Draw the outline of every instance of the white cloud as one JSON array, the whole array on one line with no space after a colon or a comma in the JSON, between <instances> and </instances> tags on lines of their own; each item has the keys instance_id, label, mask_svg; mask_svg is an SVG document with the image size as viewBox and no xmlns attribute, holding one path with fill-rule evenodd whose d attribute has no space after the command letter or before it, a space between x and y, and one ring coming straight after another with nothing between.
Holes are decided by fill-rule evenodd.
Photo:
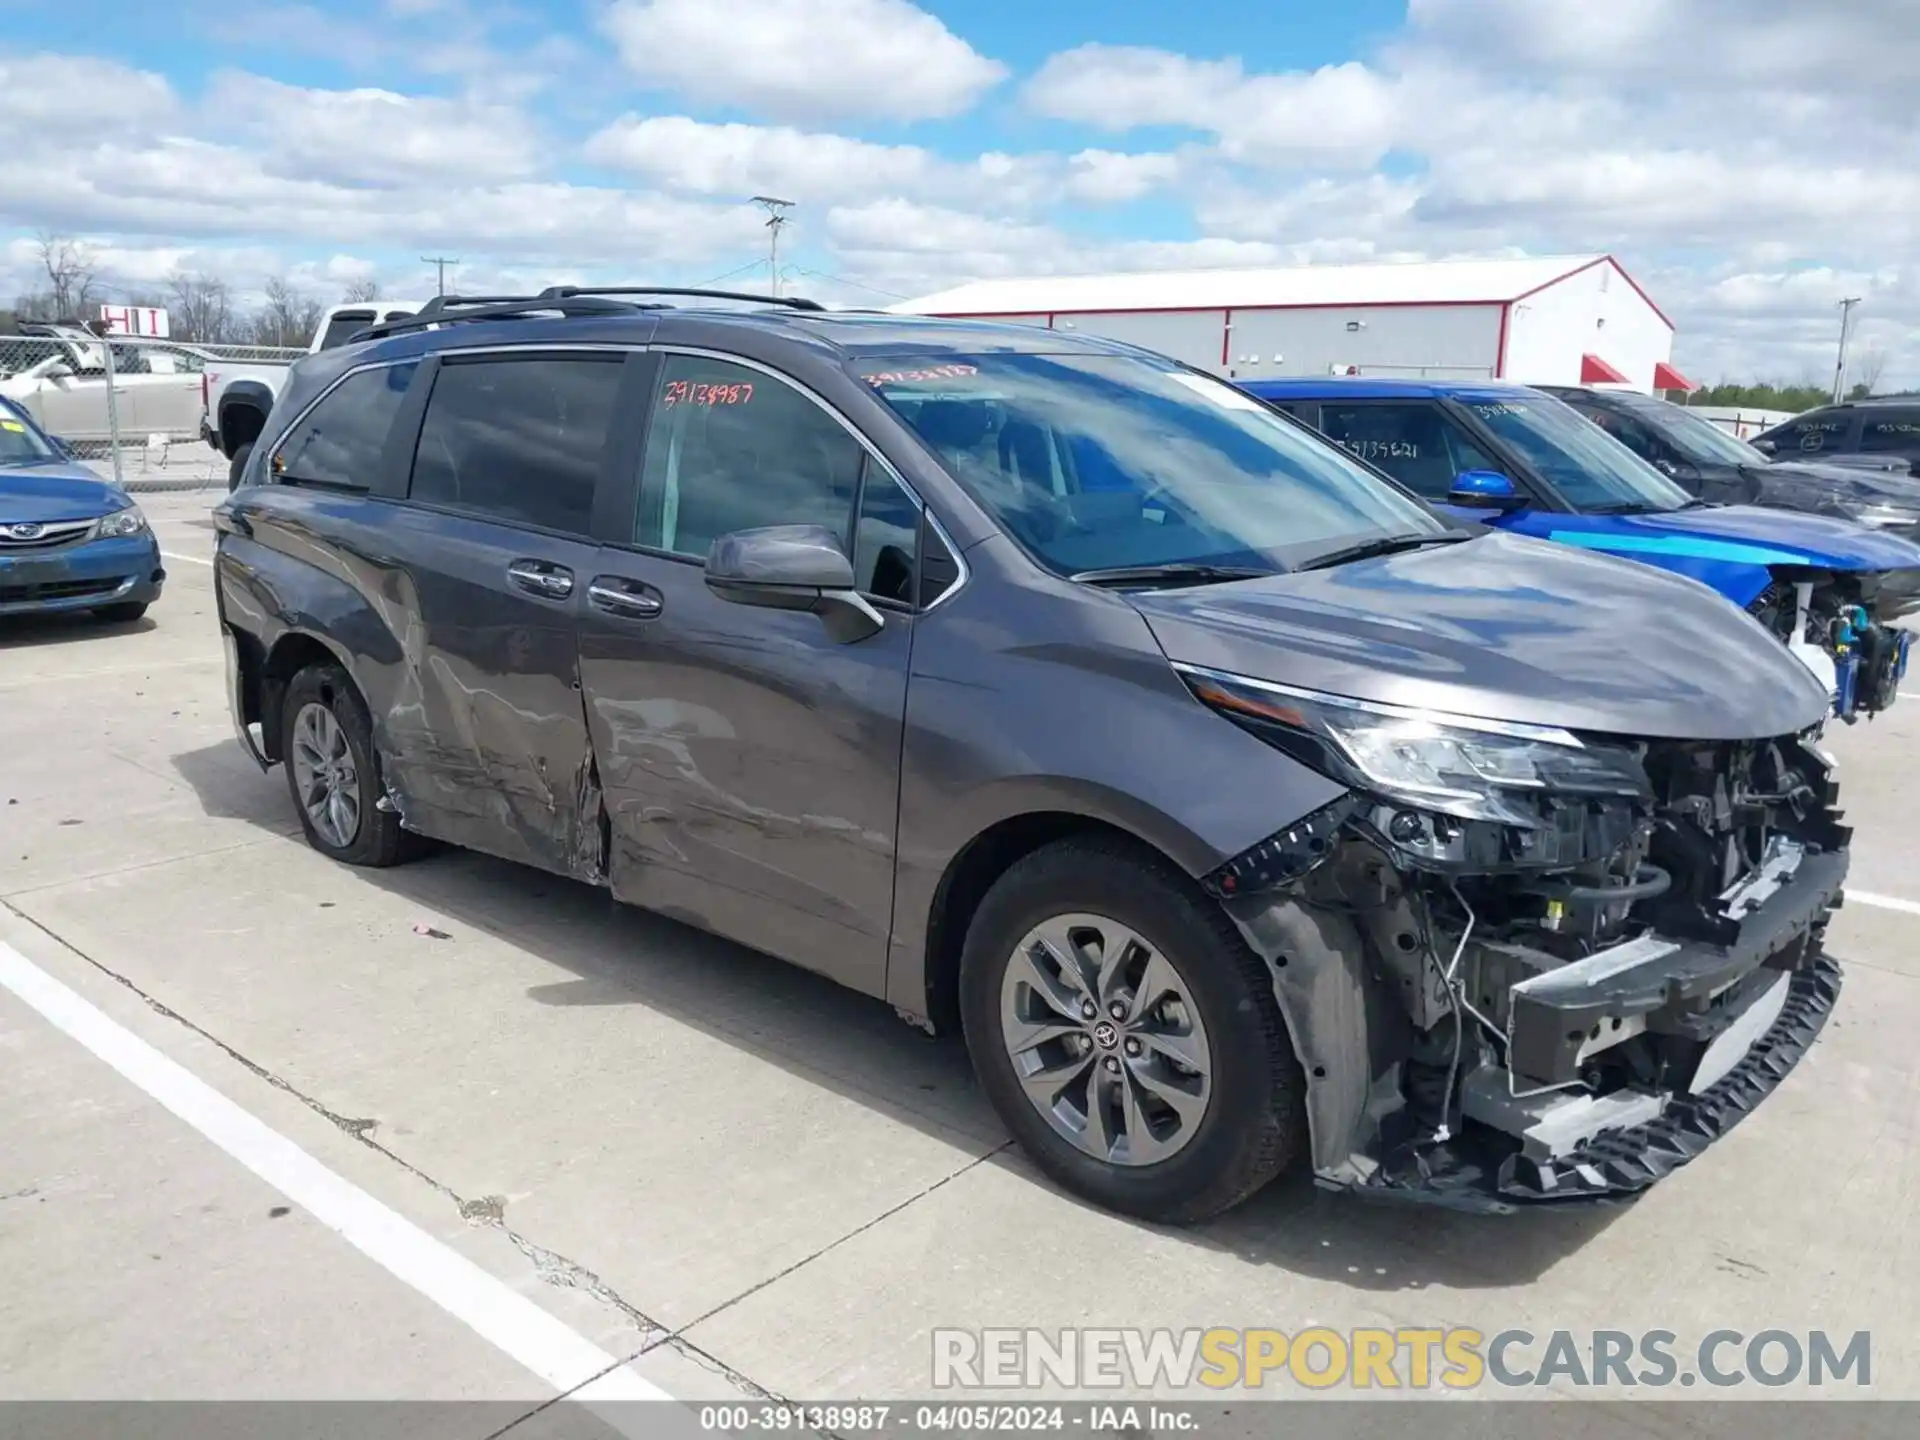
<instances>
[{"instance_id":1,"label":"white cloud","mask_svg":"<svg viewBox=\"0 0 1920 1440\"><path fill-rule=\"evenodd\" d=\"M540 158L538 142L524 114L510 105L408 95L380 89L327 90L291 86L250 74L228 72L215 78L203 103L225 131L253 140L269 171L290 178L373 185L440 180L479 182L526 177L534 172Z\"/></svg>"},{"instance_id":2,"label":"white cloud","mask_svg":"<svg viewBox=\"0 0 1920 1440\"><path fill-rule=\"evenodd\" d=\"M1027 104L1039 114L1119 132L1141 126L1173 126L1213 133L1227 157L1268 163L1312 161L1372 164L1391 145L1397 120L1393 85L1358 62L1326 67L1310 72L1248 75L1239 60L1198 60L1161 50L1089 44L1050 57L1024 90Z\"/></svg>"},{"instance_id":3,"label":"white cloud","mask_svg":"<svg viewBox=\"0 0 1920 1440\"><path fill-rule=\"evenodd\" d=\"M1134 200L1174 182L1180 173L1180 157L1165 153L1126 153L1087 148L1070 157L1066 191L1072 198L1092 203L1122 203Z\"/></svg>"},{"instance_id":4,"label":"white cloud","mask_svg":"<svg viewBox=\"0 0 1920 1440\"><path fill-rule=\"evenodd\" d=\"M646 82L671 89L698 102L737 107L776 119L803 121L856 116L909 120L960 115L1006 75L1005 66L978 53L934 16L903 0L737 0L722 8L706 0L613 0L602 22L630 70Z\"/></svg>"}]
</instances>

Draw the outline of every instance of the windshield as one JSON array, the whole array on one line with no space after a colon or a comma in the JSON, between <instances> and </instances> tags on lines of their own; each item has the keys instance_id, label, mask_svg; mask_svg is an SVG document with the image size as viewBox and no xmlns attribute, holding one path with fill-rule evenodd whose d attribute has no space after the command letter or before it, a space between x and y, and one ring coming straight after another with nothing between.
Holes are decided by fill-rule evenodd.
<instances>
[{"instance_id":1,"label":"windshield","mask_svg":"<svg viewBox=\"0 0 1920 1440\"><path fill-rule=\"evenodd\" d=\"M1543 475L1578 510L1674 510L1690 502L1688 493L1571 407L1554 398L1536 393L1495 400L1462 398L1461 402L1479 421Z\"/></svg>"},{"instance_id":2,"label":"windshield","mask_svg":"<svg viewBox=\"0 0 1920 1440\"><path fill-rule=\"evenodd\" d=\"M59 457L22 413L9 402L0 399L0 466L18 466L36 464Z\"/></svg>"},{"instance_id":3,"label":"windshield","mask_svg":"<svg viewBox=\"0 0 1920 1440\"><path fill-rule=\"evenodd\" d=\"M1279 418L1260 403L1223 382L1141 357L1078 354L900 357L863 362L856 371L900 414L975 499L1040 562L1061 575L1125 566L1196 564L1274 571L1371 537L1447 535L1447 526L1423 506L1360 467L1340 450Z\"/></svg>"},{"instance_id":4,"label":"windshield","mask_svg":"<svg viewBox=\"0 0 1920 1440\"><path fill-rule=\"evenodd\" d=\"M1656 430L1683 458L1696 463L1703 461L1740 466L1767 463L1767 457L1702 417L1669 402L1633 394L1619 396L1618 403L1629 413Z\"/></svg>"}]
</instances>

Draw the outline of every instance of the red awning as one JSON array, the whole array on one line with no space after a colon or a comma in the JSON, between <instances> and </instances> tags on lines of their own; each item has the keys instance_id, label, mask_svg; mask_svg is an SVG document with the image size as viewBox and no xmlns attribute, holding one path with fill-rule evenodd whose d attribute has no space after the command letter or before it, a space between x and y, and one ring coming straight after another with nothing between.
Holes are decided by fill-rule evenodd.
<instances>
[{"instance_id":1,"label":"red awning","mask_svg":"<svg viewBox=\"0 0 1920 1440\"><path fill-rule=\"evenodd\" d=\"M1584 385L1610 383L1627 384L1627 377L1600 357L1591 353L1583 354L1579 382Z\"/></svg>"},{"instance_id":2,"label":"red awning","mask_svg":"<svg viewBox=\"0 0 1920 1440\"><path fill-rule=\"evenodd\" d=\"M1659 391L1677 390L1690 392L1700 387L1671 365L1660 361L1654 368L1654 390Z\"/></svg>"}]
</instances>

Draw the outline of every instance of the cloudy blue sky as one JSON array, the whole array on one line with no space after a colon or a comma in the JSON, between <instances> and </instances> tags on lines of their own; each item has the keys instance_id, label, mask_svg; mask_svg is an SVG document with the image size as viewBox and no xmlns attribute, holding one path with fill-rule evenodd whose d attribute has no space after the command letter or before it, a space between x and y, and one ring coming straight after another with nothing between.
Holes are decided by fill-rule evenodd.
<instances>
[{"instance_id":1,"label":"cloudy blue sky","mask_svg":"<svg viewBox=\"0 0 1920 1440\"><path fill-rule=\"evenodd\" d=\"M223 273L244 293L279 273L326 297L370 273L394 296L431 291L419 255L456 255L463 290L581 278L765 283L764 234L746 197L766 191L799 201L785 251L790 289L875 304L984 275L1612 249L1679 323L1676 359L1699 379L1822 377L1830 371L1840 296L1864 295L1857 343L1889 384L1920 384L1920 33L1911 0L1346 0L1336 3L1106 0L268 0L0 0L0 290L30 285L35 231L83 235L121 287L151 286L177 267Z\"/></svg>"}]
</instances>

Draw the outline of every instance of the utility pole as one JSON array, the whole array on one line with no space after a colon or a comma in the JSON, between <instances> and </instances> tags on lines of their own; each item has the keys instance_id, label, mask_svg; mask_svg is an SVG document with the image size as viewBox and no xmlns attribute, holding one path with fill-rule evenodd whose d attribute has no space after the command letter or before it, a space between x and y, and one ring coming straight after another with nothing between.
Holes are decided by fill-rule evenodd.
<instances>
[{"instance_id":1,"label":"utility pole","mask_svg":"<svg viewBox=\"0 0 1920 1440\"><path fill-rule=\"evenodd\" d=\"M771 295L779 297L780 285L778 266L778 243L780 231L787 222L788 218L785 212L793 207L796 202L763 195L752 196L750 202L764 207L768 216L766 223L769 233L769 260Z\"/></svg>"},{"instance_id":2,"label":"utility pole","mask_svg":"<svg viewBox=\"0 0 1920 1440\"><path fill-rule=\"evenodd\" d=\"M1838 353L1832 391L1832 401L1837 404L1842 400L1846 373L1846 355L1850 331L1852 309L1861 302L1861 297L1847 297L1839 302L1842 314Z\"/></svg>"},{"instance_id":3,"label":"utility pole","mask_svg":"<svg viewBox=\"0 0 1920 1440\"><path fill-rule=\"evenodd\" d=\"M422 263L434 265L437 271L437 282L436 295L446 295L446 270L449 265L457 266L461 261L456 257L420 257Z\"/></svg>"}]
</instances>

